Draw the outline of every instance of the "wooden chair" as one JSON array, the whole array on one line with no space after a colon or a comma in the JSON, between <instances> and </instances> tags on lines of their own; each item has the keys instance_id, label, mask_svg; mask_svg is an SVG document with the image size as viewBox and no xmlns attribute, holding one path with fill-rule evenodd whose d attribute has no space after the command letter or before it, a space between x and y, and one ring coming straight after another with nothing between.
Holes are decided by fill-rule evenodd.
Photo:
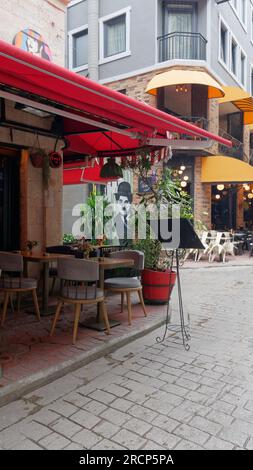
<instances>
[{"instance_id":1,"label":"wooden chair","mask_svg":"<svg viewBox=\"0 0 253 470\"><path fill-rule=\"evenodd\" d=\"M35 279L27 278L23 277L23 258L21 254L12 253L6 252L0 252L0 270L2 271L0 281L0 292L4 292L3 310L1 322L1 326L3 326L5 321L7 312L8 304L11 299L12 294L17 294L18 298L18 313L20 310L20 302L22 293L28 292L32 293L36 316L40 321L40 313L39 309L36 288L37 290L37 282ZM11 276L11 273L15 273L15 277Z\"/></svg>"},{"instance_id":2,"label":"wooden chair","mask_svg":"<svg viewBox=\"0 0 253 470\"><path fill-rule=\"evenodd\" d=\"M123 312L124 306L124 297L126 296L128 312L128 322L131 326L132 319L131 296L131 292L137 292L144 312L144 315L147 316L147 314L143 298L142 291L142 286L139 277L116 277L114 278L110 278L105 280L104 285L105 290L114 292L121 293L121 312ZM132 259L134 262L133 268L135 268L139 273L144 267L144 254L137 250L121 250L123 251L112 252L109 256L113 258L122 258Z\"/></svg>"},{"instance_id":3,"label":"wooden chair","mask_svg":"<svg viewBox=\"0 0 253 470\"><path fill-rule=\"evenodd\" d=\"M99 264L93 261L82 259L74 259L59 259L57 265L58 276L61 281L61 293L58 299L58 302L54 319L50 334L51 337L54 332L57 321L58 321L63 304L73 304L75 307L75 314L73 336L73 344L75 344L77 336L78 326L82 306L89 304L99 304L106 327L107 334L111 333L107 315L106 305L104 299L104 294L103 290L97 287L97 282L99 278ZM87 283L91 281L95 284L88 287Z\"/></svg>"}]
</instances>

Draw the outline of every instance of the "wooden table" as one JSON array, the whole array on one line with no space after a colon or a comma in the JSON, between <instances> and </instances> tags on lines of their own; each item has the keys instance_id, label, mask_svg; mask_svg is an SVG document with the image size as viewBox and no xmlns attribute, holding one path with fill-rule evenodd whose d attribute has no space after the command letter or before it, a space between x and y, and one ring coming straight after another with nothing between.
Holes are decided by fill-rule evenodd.
<instances>
[{"instance_id":1,"label":"wooden table","mask_svg":"<svg viewBox=\"0 0 253 470\"><path fill-rule=\"evenodd\" d=\"M121 267L130 267L134 265L134 260L130 259L123 258L123 252L122 255L122 259L119 259L107 257L98 258L97 261L99 264L99 287L104 290L104 274L105 270L111 269L115 269ZM100 315L99 305L98 303L98 307L96 319L86 322L82 323L80 326L86 327L92 329L99 331L104 331L106 328L104 323ZM120 322L109 318L110 327L118 326ZM94 257L94 263L96 260Z\"/></svg>"},{"instance_id":2,"label":"wooden table","mask_svg":"<svg viewBox=\"0 0 253 470\"><path fill-rule=\"evenodd\" d=\"M51 312L48 306L49 296L49 264L56 261L60 258L68 258L73 255L56 254L52 253L45 254L43 253L36 253L32 254L29 252L21 252L24 259L24 270L26 276L28 270L27 268L28 262L35 262L39 263L43 265L43 274L42 297L42 306L40 311L41 315L45 316L54 313L55 309Z\"/></svg>"}]
</instances>

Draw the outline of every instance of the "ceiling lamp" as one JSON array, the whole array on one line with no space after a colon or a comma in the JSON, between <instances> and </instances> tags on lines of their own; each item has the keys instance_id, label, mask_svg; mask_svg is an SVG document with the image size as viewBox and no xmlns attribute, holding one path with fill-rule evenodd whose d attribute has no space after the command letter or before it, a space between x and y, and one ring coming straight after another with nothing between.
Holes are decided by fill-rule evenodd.
<instances>
[{"instance_id":1,"label":"ceiling lamp","mask_svg":"<svg viewBox=\"0 0 253 470\"><path fill-rule=\"evenodd\" d=\"M101 178L112 178L110 177L118 178L122 178L123 176L123 172L121 167L116 163L114 158L109 158L106 164L101 168L100 175Z\"/></svg>"},{"instance_id":2,"label":"ceiling lamp","mask_svg":"<svg viewBox=\"0 0 253 470\"><path fill-rule=\"evenodd\" d=\"M179 92L183 92L187 93L188 90L186 85L176 85L176 90L177 94Z\"/></svg>"},{"instance_id":3,"label":"ceiling lamp","mask_svg":"<svg viewBox=\"0 0 253 470\"><path fill-rule=\"evenodd\" d=\"M249 191L250 190L250 186L248 184L244 184L243 186L246 191Z\"/></svg>"},{"instance_id":4,"label":"ceiling lamp","mask_svg":"<svg viewBox=\"0 0 253 470\"><path fill-rule=\"evenodd\" d=\"M221 191L223 190L225 186L223 185L225 184L218 184L217 187L218 190Z\"/></svg>"},{"instance_id":5,"label":"ceiling lamp","mask_svg":"<svg viewBox=\"0 0 253 470\"><path fill-rule=\"evenodd\" d=\"M215 197L218 201L221 197L220 194L216 194Z\"/></svg>"},{"instance_id":6,"label":"ceiling lamp","mask_svg":"<svg viewBox=\"0 0 253 470\"><path fill-rule=\"evenodd\" d=\"M184 180L187 181L189 180L189 176L184 176Z\"/></svg>"},{"instance_id":7,"label":"ceiling lamp","mask_svg":"<svg viewBox=\"0 0 253 470\"><path fill-rule=\"evenodd\" d=\"M187 186L187 182L186 181L182 181L181 183L181 187L186 187Z\"/></svg>"},{"instance_id":8,"label":"ceiling lamp","mask_svg":"<svg viewBox=\"0 0 253 470\"><path fill-rule=\"evenodd\" d=\"M253 194L251 193L248 194L248 199L253 199Z\"/></svg>"},{"instance_id":9,"label":"ceiling lamp","mask_svg":"<svg viewBox=\"0 0 253 470\"><path fill-rule=\"evenodd\" d=\"M181 165L180 168L180 170L184 171L186 168L184 165Z\"/></svg>"},{"instance_id":10,"label":"ceiling lamp","mask_svg":"<svg viewBox=\"0 0 253 470\"><path fill-rule=\"evenodd\" d=\"M180 170L177 172L181 175L183 172L184 171Z\"/></svg>"}]
</instances>

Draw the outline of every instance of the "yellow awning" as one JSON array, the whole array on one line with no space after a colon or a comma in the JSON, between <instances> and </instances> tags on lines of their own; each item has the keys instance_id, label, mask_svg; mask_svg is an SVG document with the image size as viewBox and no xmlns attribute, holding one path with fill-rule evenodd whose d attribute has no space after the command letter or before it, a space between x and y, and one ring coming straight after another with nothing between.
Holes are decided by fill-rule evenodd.
<instances>
[{"instance_id":1,"label":"yellow awning","mask_svg":"<svg viewBox=\"0 0 253 470\"><path fill-rule=\"evenodd\" d=\"M219 98L224 96L224 91L220 84L215 80L207 73L203 71L189 70L177 70L173 69L163 73L158 74L152 78L147 87L146 92L153 95L157 95L157 89L164 87L183 84L193 84L204 85L208 87L208 98Z\"/></svg>"},{"instance_id":2,"label":"yellow awning","mask_svg":"<svg viewBox=\"0 0 253 470\"><path fill-rule=\"evenodd\" d=\"M253 182L253 166L252 166L245 162L231 157L223 156L212 156L208 157L202 157L202 166L201 183L246 183Z\"/></svg>"},{"instance_id":3,"label":"yellow awning","mask_svg":"<svg viewBox=\"0 0 253 470\"><path fill-rule=\"evenodd\" d=\"M251 95L247 92L239 87L224 87L225 96L219 99L220 104L232 102L238 109L244 113L244 123L245 125L249 124L253 124L253 99Z\"/></svg>"}]
</instances>

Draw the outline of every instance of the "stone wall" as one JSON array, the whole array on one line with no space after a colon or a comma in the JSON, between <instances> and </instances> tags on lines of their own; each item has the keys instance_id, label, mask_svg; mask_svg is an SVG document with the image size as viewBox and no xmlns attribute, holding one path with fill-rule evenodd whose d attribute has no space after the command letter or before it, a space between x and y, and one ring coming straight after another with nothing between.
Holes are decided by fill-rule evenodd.
<instances>
[{"instance_id":1,"label":"stone wall","mask_svg":"<svg viewBox=\"0 0 253 470\"><path fill-rule=\"evenodd\" d=\"M0 0L0 38L5 41L12 44L14 37L18 32L28 28L34 30L43 36L51 51L53 58L53 62L64 66L65 60L65 16L67 0Z\"/></svg>"},{"instance_id":2,"label":"stone wall","mask_svg":"<svg viewBox=\"0 0 253 470\"><path fill-rule=\"evenodd\" d=\"M194 219L203 222L209 230L211 227L211 184L201 184L201 173L202 157L195 157L194 178Z\"/></svg>"}]
</instances>

